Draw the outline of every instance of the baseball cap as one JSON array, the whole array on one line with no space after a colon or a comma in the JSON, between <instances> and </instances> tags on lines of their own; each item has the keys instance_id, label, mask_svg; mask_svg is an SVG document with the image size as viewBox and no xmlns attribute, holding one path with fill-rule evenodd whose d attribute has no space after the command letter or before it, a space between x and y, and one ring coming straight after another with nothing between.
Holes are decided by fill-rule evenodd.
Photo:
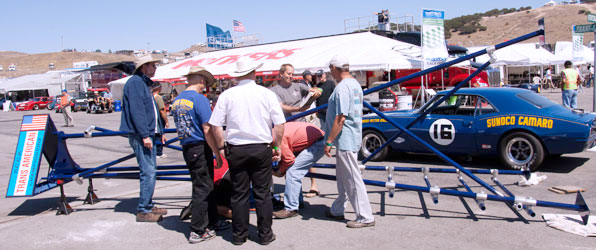
<instances>
[{"instance_id":1,"label":"baseball cap","mask_svg":"<svg viewBox=\"0 0 596 250\"><path fill-rule=\"evenodd\" d=\"M303 76L312 75L312 73L308 70L304 70L302 74Z\"/></svg>"},{"instance_id":2,"label":"baseball cap","mask_svg":"<svg viewBox=\"0 0 596 250\"><path fill-rule=\"evenodd\" d=\"M349 66L349 61L347 57L342 55L335 55L331 60L329 64L337 68L348 68Z\"/></svg>"},{"instance_id":3,"label":"baseball cap","mask_svg":"<svg viewBox=\"0 0 596 250\"><path fill-rule=\"evenodd\" d=\"M320 70L316 71L315 75L318 76L322 76L324 74L324 70L322 69L318 69Z\"/></svg>"}]
</instances>

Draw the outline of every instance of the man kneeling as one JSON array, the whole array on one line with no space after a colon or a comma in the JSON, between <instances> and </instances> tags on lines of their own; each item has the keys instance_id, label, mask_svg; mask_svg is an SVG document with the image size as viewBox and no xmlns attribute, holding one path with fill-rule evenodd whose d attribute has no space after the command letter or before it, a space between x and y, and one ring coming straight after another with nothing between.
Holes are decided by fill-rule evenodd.
<instances>
[{"instance_id":1,"label":"man kneeling","mask_svg":"<svg viewBox=\"0 0 596 250\"><path fill-rule=\"evenodd\" d=\"M324 141L324 132L311 123L303 122L287 122L285 126L281 145L282 151L281 159L279 163L279 169L272 174L279 177L286 175L286 180L284 198L284 209L273 213L274 217L278 219L284 219L298 215L297 214L302 197L302 180L311 168L323 155Z\"/></svg>"}]
</instances>

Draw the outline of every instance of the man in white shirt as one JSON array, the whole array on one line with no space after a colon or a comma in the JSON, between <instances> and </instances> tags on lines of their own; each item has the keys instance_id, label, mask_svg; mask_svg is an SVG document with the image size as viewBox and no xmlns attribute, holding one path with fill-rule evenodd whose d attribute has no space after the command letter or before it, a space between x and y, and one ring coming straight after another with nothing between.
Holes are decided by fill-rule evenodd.
<instances>
[{"instance_id":1,"label":"man in white shirt","mask_svg":"<svg viewBox=\"0 0 596 250\"><path fill-rule=\"evenodd\" d=\"M237 62L237 70L229 75L238 79L238 85L223 92L219 97L209 122L212 126L220 154L224 155L228 162L233 191L231 200L233 236L232 243L236 245L243 245L248 237L249 211L249 195L251 182L256 204L258 234L260 238L259 244L267 245L276 239L271 228L273 211L270 189L272 185L272 160L278 161L281 154L279 147L283 136L283 126L285 119L281 106L275 94L270 90L255 83L256 69L261 67L262 63L258 64L248 57L240 57ZM226 137L227 144L225 148L222 126L226 126ZM273 127L274 138L272 134L272 123Z\"/></svg>"}]
</instances>

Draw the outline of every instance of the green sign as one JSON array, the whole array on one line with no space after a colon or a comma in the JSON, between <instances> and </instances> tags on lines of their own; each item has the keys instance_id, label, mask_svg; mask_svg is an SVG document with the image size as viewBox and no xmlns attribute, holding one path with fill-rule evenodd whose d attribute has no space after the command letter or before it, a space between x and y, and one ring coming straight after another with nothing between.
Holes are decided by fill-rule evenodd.
<instances>
[{"instance_id":1,"label":"green sign","mask_svg":"<svg viewBox=\"0 0 596 250\"><path fill-rule=\"evenodd\" d=\"M596 31L596 24L586 24L584 25L575 25L574 28L574 32L577 33L583 33L592 32Z\"/></svg>"},{"instance_id":2,"label":"green sign","mask_svg":"<svg viewBox=\"0 0 596 250\"><path fill-rule=\"evenodd\" d=\"M596 14L588 14L587 19L587 21L591 22L596 23Z\"/></svg>"}]
</instances>

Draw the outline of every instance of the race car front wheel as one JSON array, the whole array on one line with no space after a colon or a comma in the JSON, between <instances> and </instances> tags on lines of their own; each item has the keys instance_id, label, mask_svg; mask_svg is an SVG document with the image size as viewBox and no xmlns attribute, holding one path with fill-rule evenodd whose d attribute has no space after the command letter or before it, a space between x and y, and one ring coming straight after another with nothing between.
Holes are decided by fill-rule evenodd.
<instances>
[{"instance_id":1,"label":"race car front wheel","mask_svg":"<svg viewBox=\"0 0 596 250\"><path fill-rule=\"evenodd\" d=\"M529 166L530 170L533 171L537 170L541 164L544 158L544 151L540 142L533 136L527 133L521 132L517 132L505 136L502 140L499 147L501 161L512 168L518 170L525 166Z\"/></svg>"},{"instance_id":2,"label":"race car front wheel","mask_svg":"<svg viewBox=\"0 0 596 250\"><path fill-rule=\"evenodd\" d=\"M363 133L362 146L361 144L360 154L365 158L369 156L377 149L381 147L386 141L386 140L381 134L376 131L372 130L364 130ZM388 153L389 149L390 148L386 147L370 159L373 161L381 161L385 159Z\"/></svg>"}]
</instances>

